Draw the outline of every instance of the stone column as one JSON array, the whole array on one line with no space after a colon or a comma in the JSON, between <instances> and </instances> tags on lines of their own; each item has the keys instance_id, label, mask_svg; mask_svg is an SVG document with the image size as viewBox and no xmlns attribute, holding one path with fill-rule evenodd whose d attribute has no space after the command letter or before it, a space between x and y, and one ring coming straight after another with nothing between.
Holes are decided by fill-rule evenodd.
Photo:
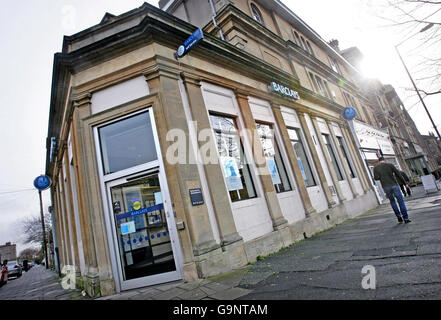
<instances>
[{"instance_id":1,"label":"stone column","mask_svg":"<svg viewBox=\"0 0 441 320\"><path fill-rule=\"evenodd\" d=\"M71 140L73 156L73 163L77 192L79 217L85 263L86 281L85 288L88 294L94 297L99 295L99 273L95 234L93 228L93 217L91 216L88 202L88 178L90 174L87 167L87 161L92 157L87 155L83 141L85 130L89 129L84 126L83 119L91 115L91 93L82 93L73 97L72 129Z\"/></svg>"},{"instance_id":2,"label":"stone column","mask_svg":"<svg viewBox=\"0 0 441 320\"><path fill-rule=\"evenodd\" d=\"M292 168L298 189L300 197L304 206L305 210L305 214L307 217L312 214L316 212L312 205L304 180L302 176L298 161L287 130L281 111L280 106L272 104L272 108L276 123L280 131L287 155Z\"/></svg>"},{"instance_id":3,"label":"stone column","mask_svg":"<svg viewBox=\"0 0 441 320\"><path fill-rule=\"evenodd\" d=\"M321 184L328 204L328 208L335 207L336 203L333 198L328 185L324 171L317 152L315 145L310 132L306 121L305 114L301 112L298 112L298 116L305 135L306 140L310 150L319 178ZM320 140L320 138L317 139Z\"/></svg>"},{"instance_id":4,"label":"stone column","mask_svg":"<svg viewBox=\"0 0 441 320\"><path fill-rule=\"evenodd\" d=\"M342 133L348 143L347 143L349 150L352 154L352 158L356 167L359 179L365 194L366 193L371 189L368 174L364 168L362 161L364 161L361 157L354 140L352 134L347 130L346 126L341 126Z\"/></svg>"},{"instance_id":5,"label":"stone column","mask_svg":"<svg viewBox=\"0 0 441 320\"><path fill-rule=\"evenodd\" d=\"M272 221L274 230L278 230L285 227L288 221L283 216L282 210L281 210L277 195L266 161L252 112L248 102L247 94L237 91L235 93L244 124L247 130L249 140L252 144L252 149L255 163L258 169L260 179Z\"/></svg>"},{"instance_id":6,"label":"stone column","mask_svg":"<svg viewBox=\"0 0 441 320\"><path fill-rule=\"evenodd\" d=\"M339 201L342 202L346 200L342 192L338 178L333 165L328 151L325 144L324 143L322 135L319 127L318 122L316 117L312 117L312 121L314 128L317 133L317 137L321 148L323 152L328 168L336 190Z\"/></svg>"},{"instance_id":7,"label":"stone column","mask_svg":"<svg viewBox=\"0 0 441 320\"><path fill-rule=\"evenodd\" d=\"M55 213L55 219L56 217L54 229L57 234L57 245L59 249L59 258L60 266L59 264L60 271L61 273L62 267L66 264L65 261L65 251L64 236L62 228L61 213L59 197L58 187L55 185L52 190L53 194Z\"/></svg>"},{"instance_id":8,"label":"stone column","mask_svg":"<svg viewBox=\"0 0 441 320\"><path fill-rule=\"evenodd\" d=\"M208 162L203 165L205 173L217 222L221 240L221 245L224 246L243 239L238 233L235 224L230 201L230 197L225 185L219 182L224 180L223 172L219 163ZM196 131L198 138L202 132L205 137L204 133L210 133L208 140L198 141L199 149L203 146L205 150L212 150L217 153L217 148L212 136L212 130L206 107L203 98L201 89L200 80L187 73L181 73L188 100L192 118L197 124ZM217 154L213 155L212 154L202 155L208 158L218 159Z\"/></svg>"},{"instance_id":9,"label":"stone column","mask_svg":"<svg viewBox=\"0 0 441 320\"><path fill-rule=\"evenodd\" d=\"M202 188L201 181L197 165L190 162L195 152L188 150L193 147L189 143L189 130L179 86L179 74L177 70L166 67L157 67L145 75L150 89L150 93L159 93L161 103L153 106L153 110L161 148L162 155L170 193L171 201L178 218L186 221L187 229L180 232L182 249L184 254L184 272L188 271L189 277L194 271L194 256L199 256L214 250L220 247L214 237L206 203L196 206L192 205L188 189ZM167 150L177 142L167 140L167 135L171 129L178 130L185 135L185 155L179 154L185 157L184 163L172 163L167 160Z\"/></svg>"},{"instance_id":10,"label":"stone column","mask_svg":"<svg viewBox=\"0 0 441 320\"><path fill-rule=\"evenodd\" d=\"M81 276L80 269L79 251L78 247L77 228L80 227L76 225L74 208L73 201L74 201L73 196L71 185L71 181L69 164L69 160L68 153L66 148L64 152L64 171L66 175L63 180L67 180L65 184L66 194L67 203L69 204L69 221L71 228L73 245L74 253L73 251L74 263L75 271L77 278Z\"/></svg>"},{"instance_id":11,"label":"stone column","mask_svg":"<svg viewBox=\"0 0 441 320\"><path fill-rule=\"evenodd\" d=\"M60 168L57 175L58 175L59 195L61 211L61 216L64 234L65 260L65 265L71 266L73 262L72 259L71 241L70 237L69 226L67 218L66 200L65 195L66 191L64 187L63 180L63 176L61 168L61 163Z\"/></svg>"},{"instance_id":12,"label":"stone column","mask_svg":"<svg viewBox=\"0 0 441 320\"><path fill-rule=\"evenodd\" d=\"M342 151L340 147L339 148L339 143L337 138L333 129L333 126L331 122L327 120L326 122L328 126L330 132L331 138L333 142L339 158L340 158L346 178L349 184L353 197L354 198L358 197L358 194L354 185L352 179L350 172L350 168L348 167L348 163L346 162ZM349 153L347 156L349 157Z\"/></svg>"}]
</instances>

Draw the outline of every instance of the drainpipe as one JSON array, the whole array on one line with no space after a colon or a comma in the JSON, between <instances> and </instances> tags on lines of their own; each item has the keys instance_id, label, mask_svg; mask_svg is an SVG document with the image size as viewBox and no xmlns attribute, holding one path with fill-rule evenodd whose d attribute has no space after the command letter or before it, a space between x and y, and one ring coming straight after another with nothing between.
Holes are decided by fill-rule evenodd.
<instances>
[{"instance_id":1,"label":"drainpipe","mask_svg":"<svg viewBox=\"0 0 441 320\"><path fill-rule=\"evenodd\" d=\"M213 0L209 0L213 15L212 18L213 24L216 29L218 29L222 40L225 41L225 39L221 28L218 27L215 17L216 17L216 11L213 2Z\"/></svg>"}]
</instances>

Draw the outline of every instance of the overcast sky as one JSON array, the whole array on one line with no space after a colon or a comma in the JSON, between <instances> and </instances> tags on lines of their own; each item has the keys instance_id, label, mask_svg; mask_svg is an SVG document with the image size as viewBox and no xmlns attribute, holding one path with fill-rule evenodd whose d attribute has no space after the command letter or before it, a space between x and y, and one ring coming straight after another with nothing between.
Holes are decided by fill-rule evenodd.
<instances>
[{"instance_id":1,"label":"overcast sky","mask_svg":"<svg viewBox=\"0 0 441 320\"><path fill-rule=\"evenodd\" d=\"M98 23L106 12L118 15L142 5L143 1L132 0L23 0L21 1L1 1L2 9L0 13L0 34L2 41L2 48L0 52L0 91L1 95L0 112L0 145L1 149L0 168L0 244L10 241L17 243L19 252L26 247L22 242L22 233L19 221L28 215L39 215L38 194L32 184L35 177L45 172L45 151L54 53L61 51L63 35L70 35L85 29ZM399 93L422 134L427 134L431 127L422 107L416 101L405 88L410 88L411 84L393 48L406 35L396 33L390 28L378 27L385 24L378 16L384 13L374 5L383 0L304 0L284 1L288 6L327 41L334 39L339 39L341 49L356 46L365 54L365 69L367 76L379 78L384 84L392 84ZM440 97L435 96L425 100L437 124L441 123ZM419 43L412 39L403 46L403 55L412 71L418 57L406 52ZM50 204L50 195L46 190L43 194L45 212ZM157 5L157 0L147 2Z\"/></svg>"}]
</instances>

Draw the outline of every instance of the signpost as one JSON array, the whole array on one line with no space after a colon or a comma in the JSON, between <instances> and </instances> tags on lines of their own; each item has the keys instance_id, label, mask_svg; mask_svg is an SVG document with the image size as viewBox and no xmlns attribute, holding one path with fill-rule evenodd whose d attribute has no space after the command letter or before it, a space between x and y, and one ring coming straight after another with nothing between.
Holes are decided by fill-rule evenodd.
<instances>
[{"instance_id":1,"label":"signpost","mask_svg":"<svg viewBox=\"0 0 441 320\"><path fill-rule=\"evenodd\" d=\"M33 183L35 188L37 189L39 193L40 207L41 218L43 235L43 248L45 256L45 266L47 270L48 268L49 261L48 257L47 248L46 236L44 218L42 201L42 197L41 195L42 191L47 189L51 186L52 182L50 178L49 177L44 175L41 175L35 179Z\"/></svg>"},{"instance_id":2,"label":"signpost","mask_svg":"<svg viewBox=\"0 0 441 320\"><path fill-rule=\"evenodd\" d=\"M178 59L183 57L204 38L203 32L199 27L183 44L179 46L177 52L175 52L175 58Z\"/></svg>"}]
</instances>

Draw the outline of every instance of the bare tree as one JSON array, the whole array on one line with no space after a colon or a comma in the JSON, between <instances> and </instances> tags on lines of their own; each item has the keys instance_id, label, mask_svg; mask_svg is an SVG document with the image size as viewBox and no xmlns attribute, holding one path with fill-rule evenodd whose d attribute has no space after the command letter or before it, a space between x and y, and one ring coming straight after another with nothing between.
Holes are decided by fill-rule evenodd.
<instances>
[{"instance_id":1,"label":"bare tree","mask_svg":"<svg viewBox=\"0 0 441 320\"><path fill-rule=\"evenodd\" d=\"M38 260L42 260L42 253L40 249L36 248L28 248L21 251L19 256L21 261L26 260L33 261Z\"/></svg>"},{"instance_id":2,"label":"bare tree","mask_svg":"<svg viewBox=\"0 0 441 320\"><path fill-rule=\"evenodd\" d=\"M441 1L431 0L380 0L377 3L381 9L381 18L388 22L386 26L394 28L404 43L412 37L413 41L409 41L411 48L406 50L406 56L417 61L412 67L412 73L415 77L420 92L423 96L427 96L441 93L441 6Z\"/></svg>"},{"instance_id":3,"label":"bare tree","mask_svg":"<svg viewBox=\"0 0 441 320\"><path fill-rule=\"evenodd\" d=\"M22 229L25 236L24 243L33 244L38 244L42 243L43 239L43 232L42 227L41 218L38 214L38 216L30 216L23 219L21 223ZM51 216L48 212L44 215L44 219L45 225L48 244L52 242L52 233Z\"/></svg>"}]
</instances>

